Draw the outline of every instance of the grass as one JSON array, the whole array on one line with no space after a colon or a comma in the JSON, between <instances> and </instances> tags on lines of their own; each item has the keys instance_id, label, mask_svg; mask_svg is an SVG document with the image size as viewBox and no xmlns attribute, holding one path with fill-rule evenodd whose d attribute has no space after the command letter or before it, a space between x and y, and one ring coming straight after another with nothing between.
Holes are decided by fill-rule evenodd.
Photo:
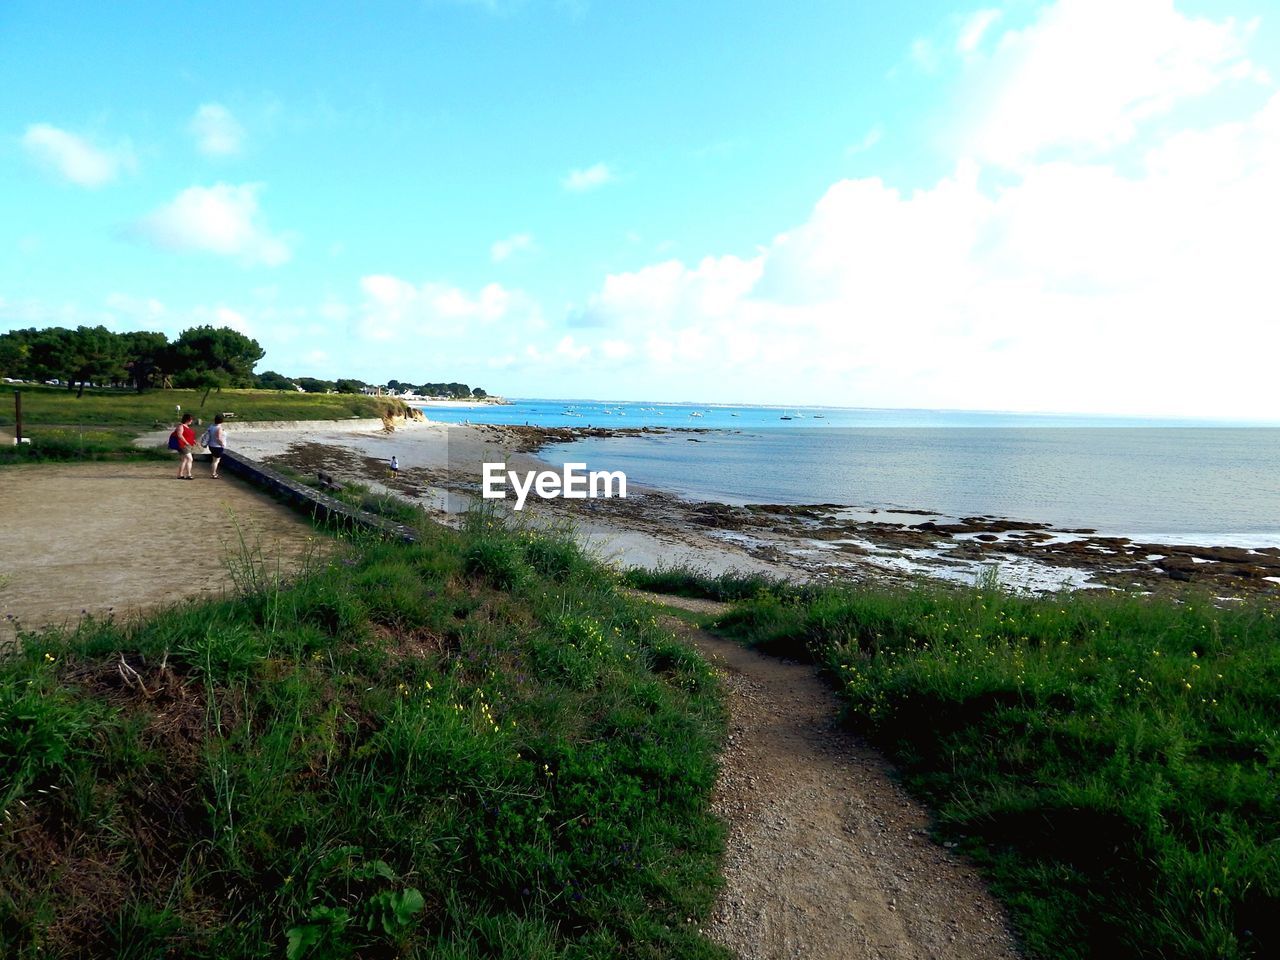
<instances>
[{"instance_id":1,"label":"grass","mask_svg":"<svg viewBox=\"0 0 1280 960\"><path fill-rule=\"evenodd\" d=\"M322 420L403 415L407 408L398 399L350 394L305 394L293 392L242 389L227 389L211 393L202 407L203 390L152 390L142 393L124 390L87 389L82 398L62 387L21 385L24 423L36 428L42 424L128 427L140 430L163 428L175 422L175 405L208 421L218 412L234 412L236 422L280 420ZM0 426L12 427L14 420L13 385L0 385Z\"/></svg>"},{"instance_id":2,"label":"grass","mask_svg":"<svg viewBox=\"0 0 1280 960\"><path fill-rule=\"evenodd\" d=\"M339 489L324 486L315 473L305 472L285 464L273 463L271 468L298 483L323 492L328 496L368 513L399 523L415 527L422 519L422 509L403 498L392 494L377 492L367 485L357 482L344 480Z\"/></svg>"},{"instance_id":3,"label":"grass","mask_svg":"<svg viewBox=\"0 0 1280 960\"><path fill-rule=\"evenodd\" d=\"M0 465L53 461L144 460L169 458L165 451L139 450L132 443L141 432L173 426L177 405L209 422L216 412L234 412L234 423L279 420L337 420L355 417L376 418L405 415L408 409L399 399L345 394L304 394L276 391L229 389L212 393L202 408L203 390L152 390L142 394L123 390L86 390L82 398L64 388L23 385L22 392L24 433L32 442L22 445L0 444ZM0 385L0 427L12 433L14 422L13 385Z\"/></svg>"},{"instance_id":4,"label":"grass","mask_svg":"<svg viewBox=\"0 0 1280 960\"><path fill-rule=\"evenodd\" d=\"M232 563L235 596L162 610L144 621L85 620L75 631L29 634L0 661L0 955L7 957L427 957L458 958L721 957L696 929L714 897L722 830L707 809L724 717L707 665L618 592L614 578L565 539L505 530L479 515L461 535L426 525L418 545L362 541L341 544L286 583L248 549Z\"/></svg>"},{"instance_id":5,"label":"grass","mask_svg":"<svg viewBox=\"0 0 1280 960\"><path fill-rule=\"evenodd\" d=\"M1043 958L1128 957L1262 958L1280 955L1280 628L1274 606L1217 607L1205 601L1177 602L1094 593L1035 598L1012 596L989 583L974 590L769 587L720 616L717 629L767 652L817 661L843 694L849 723L883 748L898 765L909 787L931 805L940 833L978 860L1009 908L1028 954ZM688 570L630 577L636 585L720 598L737 588Z\"/></svg>"},{"instance_id":6,"label":"grass","mask_svg":"<svg viewBox=\"0 0 1280 960\"><path fill-rule=\"evenodd\" d=\"M8 444L0 446L0 466L27 463L78 461L166 460L174 458L165 450L141 449L132 445L138 431L121 427L73 427L43 426L36 429L30 443L19 446Z\"/></svg>"},{"instance_id":7,"label":"grass","mask_svg":"<svg viewBox=\"0 0 1280 960\"><path fill-rule=\"evenodd\" d=\"M784 581L766 574L737 571L727 571L714 575L702 569L681 564L670 564L651 569L635 568L623 573L624 583L635 589L680 596L726 602L748 599L788 589L794 593L795 588L786 586Z\"/></svg>"}]
</instances>

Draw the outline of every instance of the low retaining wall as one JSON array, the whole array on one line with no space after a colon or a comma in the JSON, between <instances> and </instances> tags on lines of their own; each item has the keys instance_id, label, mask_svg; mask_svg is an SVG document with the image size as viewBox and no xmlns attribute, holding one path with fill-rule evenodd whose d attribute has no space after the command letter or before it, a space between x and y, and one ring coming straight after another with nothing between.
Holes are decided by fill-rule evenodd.
<instances>
[{"instance_id":1,"label":"low retaining wall","mask_svg":"<svg viewBox=\"0 0 1280 960\"><path fill-rule=\"evenodd\" d=\"M411 527L379 517L345 503L320 491L291 479L266 466L227 449L222 458L220 469L227 470L256 486L284 500L292 506L323 522L332 523L343 527L368 529L405 542L415 543L418 535ZM209 455L203 454L199 459L207 459Z\"/></svg>"}]
</instances>

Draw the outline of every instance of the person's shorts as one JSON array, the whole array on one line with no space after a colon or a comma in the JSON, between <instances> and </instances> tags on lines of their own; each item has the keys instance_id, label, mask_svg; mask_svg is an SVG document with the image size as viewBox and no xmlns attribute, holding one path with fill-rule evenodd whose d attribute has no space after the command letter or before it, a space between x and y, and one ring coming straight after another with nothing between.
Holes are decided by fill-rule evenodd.
<instances>
[{"instance_id":1,"label":"person's shorts","mask_svg":"<svg viewBox=\"0 0 1280 960\"><path fill-rule=\"evenodd\" d=\"M208 449L209 454L214 458L219 458L223 456L224 448L220 446L210 445Z\"/></svg>"},{"instance_id":2,"label":"person's shorts","mask_svg":"<svg viewBox=\"0 0 1280 960\"><path fill-rule=\"evenodd\" d=\"M195 449L194 447L186 444L179 444L179 448L178 451L180 455L184 456L193 454Z\"/></svg>"}]
</instances>

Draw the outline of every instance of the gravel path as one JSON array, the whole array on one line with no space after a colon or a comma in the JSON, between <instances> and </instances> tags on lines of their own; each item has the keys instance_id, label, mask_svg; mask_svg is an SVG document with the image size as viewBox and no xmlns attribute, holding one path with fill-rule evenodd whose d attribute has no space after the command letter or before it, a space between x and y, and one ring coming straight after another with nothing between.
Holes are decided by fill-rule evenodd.
<instances>
[{"instance_id":1,"label":"gravel path","mask_svg":"<svg viewBox=\"0 0 1280 960\"><path fill-rule=\"evenodd\" d=\"M718 814L730 825L723 871L726 883L706 928L709 936L747 960L770 958L913 958L1014 958L1018 956L1004 911L990 895L975 869L930 839L928 814L892 779L892 768L881 755L839 727L837 698L810 666L766 657L670 618L670 625L688 637L715 666L728 690L730 729L714 800ZM656 602L712 613L723 605L655 596Z\"/></svg>"},{"instance_id":2,"label":"gravel path","mask_svg":"<svg viewBox=\"0 0 1280 960\"><path fill-rule=\"evenodd\" d=\"M239 555L237 524L272 569L277 559L288 574L313 547L314 530L304 518L227 473L211 481L206 464L197 464L192 482L175 481L176 462L42 464L5 467L0 485L0 646L15 636L14 617L26 628L76 623L83 613L121 618L164 604L201 596L217 596L232 587L226 557Z\"/></svg>"}]
</instances>

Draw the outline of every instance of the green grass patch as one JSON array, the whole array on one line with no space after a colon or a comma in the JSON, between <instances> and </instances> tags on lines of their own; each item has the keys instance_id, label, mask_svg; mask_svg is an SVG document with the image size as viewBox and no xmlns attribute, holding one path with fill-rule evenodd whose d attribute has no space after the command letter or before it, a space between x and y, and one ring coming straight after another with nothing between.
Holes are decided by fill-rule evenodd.
<instances>
[{"instance_id":1,"label":"green grass patch","mask_svg":"<svg viewBox=\"0 0 1280 960\"><path fill-rule=\"evenodd\" d=\"M175 405L209 422L218 411L235 413L234 422L285 420L322 420L403 416L407 408L399 399L351 394L306 394L294 392L230 388L209 393L206 401L204 390L178 389L153 389L143 393L114 389L86 389L82 397L62 387L21 385L24 423L32 428L28 433L36 437L39 424L90 426L123 426L143 430L171 426L176 418ZM0 385L0 426L12 427L14 420L13 385Z\"/></svg>"},{"instance_id":2,"label":"green grass patch","mask_svg":"<svg viewBox=\"0 0 1280 960\"><path fill-rule=\"evenodd\" d=\"M729 602L752 598L765 594L787 591L794 596L795 589L779 578L760 573L729 571L714 575L703 569L685 564L670 564L651 569L635 568L623 573L624 583L635 589L686 597Z\"/></svg>"},{"instance_id":3,"label":"green grass patch","mask_svg":"<svg viewBox=\"0 0 1280 960\"><path fill-rule=\"evenodd\" d=\"M344 480L338 490L325 486L315 473L307 473L286 464L272 463L271 468L282 475L360 510L388 520L415 527L422 519L422 510L400 496L376 491L366 484Z\"/></svg>"},{"instance_id":4,"label":"green grass patch","mask_svg":"<svg viewBox=\"0 0 1280 960\"><path fill-rule=\"evenodd\" d=\"M81 396L62 387L23 385L22 390L24 435L32 440L29 444L0 446L0 465L35 462L164 459L166 451L138 450L132 442L143 431L171 427L176 420L178 407L210 422L216 412L234 413L231 424L259 421L288 420L332 420L402 416L410 411L399 399L347 394L306 394L279 391L228 389L207 395L202 390L150 390L144 393L112 389L89 389ZM12 385L0 385L0 426L12 433L15 417Z\"/></svg>"},{"instance_id":5,"label":"green grass patch","mask_svg":"<svg viewBox=\"0 0 1280 960\"><path fill-rule=\"evenodd\" d=\"M59 427L46 425L36 428L29 443L0 445L0 465L28 463L121 460L159 460L172 459L166 450L139 449L132 444L138 431L120 427Z\"/></svg>"},{"instance_id":6,"label":"green grass patch","mask_svg":"<svg viewBox=\"0 0 1280 960\"><path fill-rule=\"evenodd\" d=\"M879 744L899 764L907 783L935 810L940 831L982 862L1011 912L1029 954L1044 958L1129 957L1263 958L1280 955L1280 631L1274 606L1217 607L1205 601L1173 602L1089 592L1050 598L1017 597L995 590L820 588L797 596L778 591L744 602L720 620L719 629L766 651L814 659L829 673L845 698L849 723Z\"/></svg>"},{"instance_id":7,"label":"green grass patch","mask_svg":"<svg viewBox=\"0 0 1280 960\"><path fill-rule=\"evenodd\" d=\"M75 631L29 634L0 661L0 956L19 958L90 956L185 957L722 958L696 929L714 897L722 828L707 809L725 717L707 665L618 591L613 577L566 542L477 524L460 535L425 525L418 545L366 541L339 546L289 583L245 557L232 570L241 590L230 599L177 606L132 624L87 620Z\"/></svg>"}]
</instances>

